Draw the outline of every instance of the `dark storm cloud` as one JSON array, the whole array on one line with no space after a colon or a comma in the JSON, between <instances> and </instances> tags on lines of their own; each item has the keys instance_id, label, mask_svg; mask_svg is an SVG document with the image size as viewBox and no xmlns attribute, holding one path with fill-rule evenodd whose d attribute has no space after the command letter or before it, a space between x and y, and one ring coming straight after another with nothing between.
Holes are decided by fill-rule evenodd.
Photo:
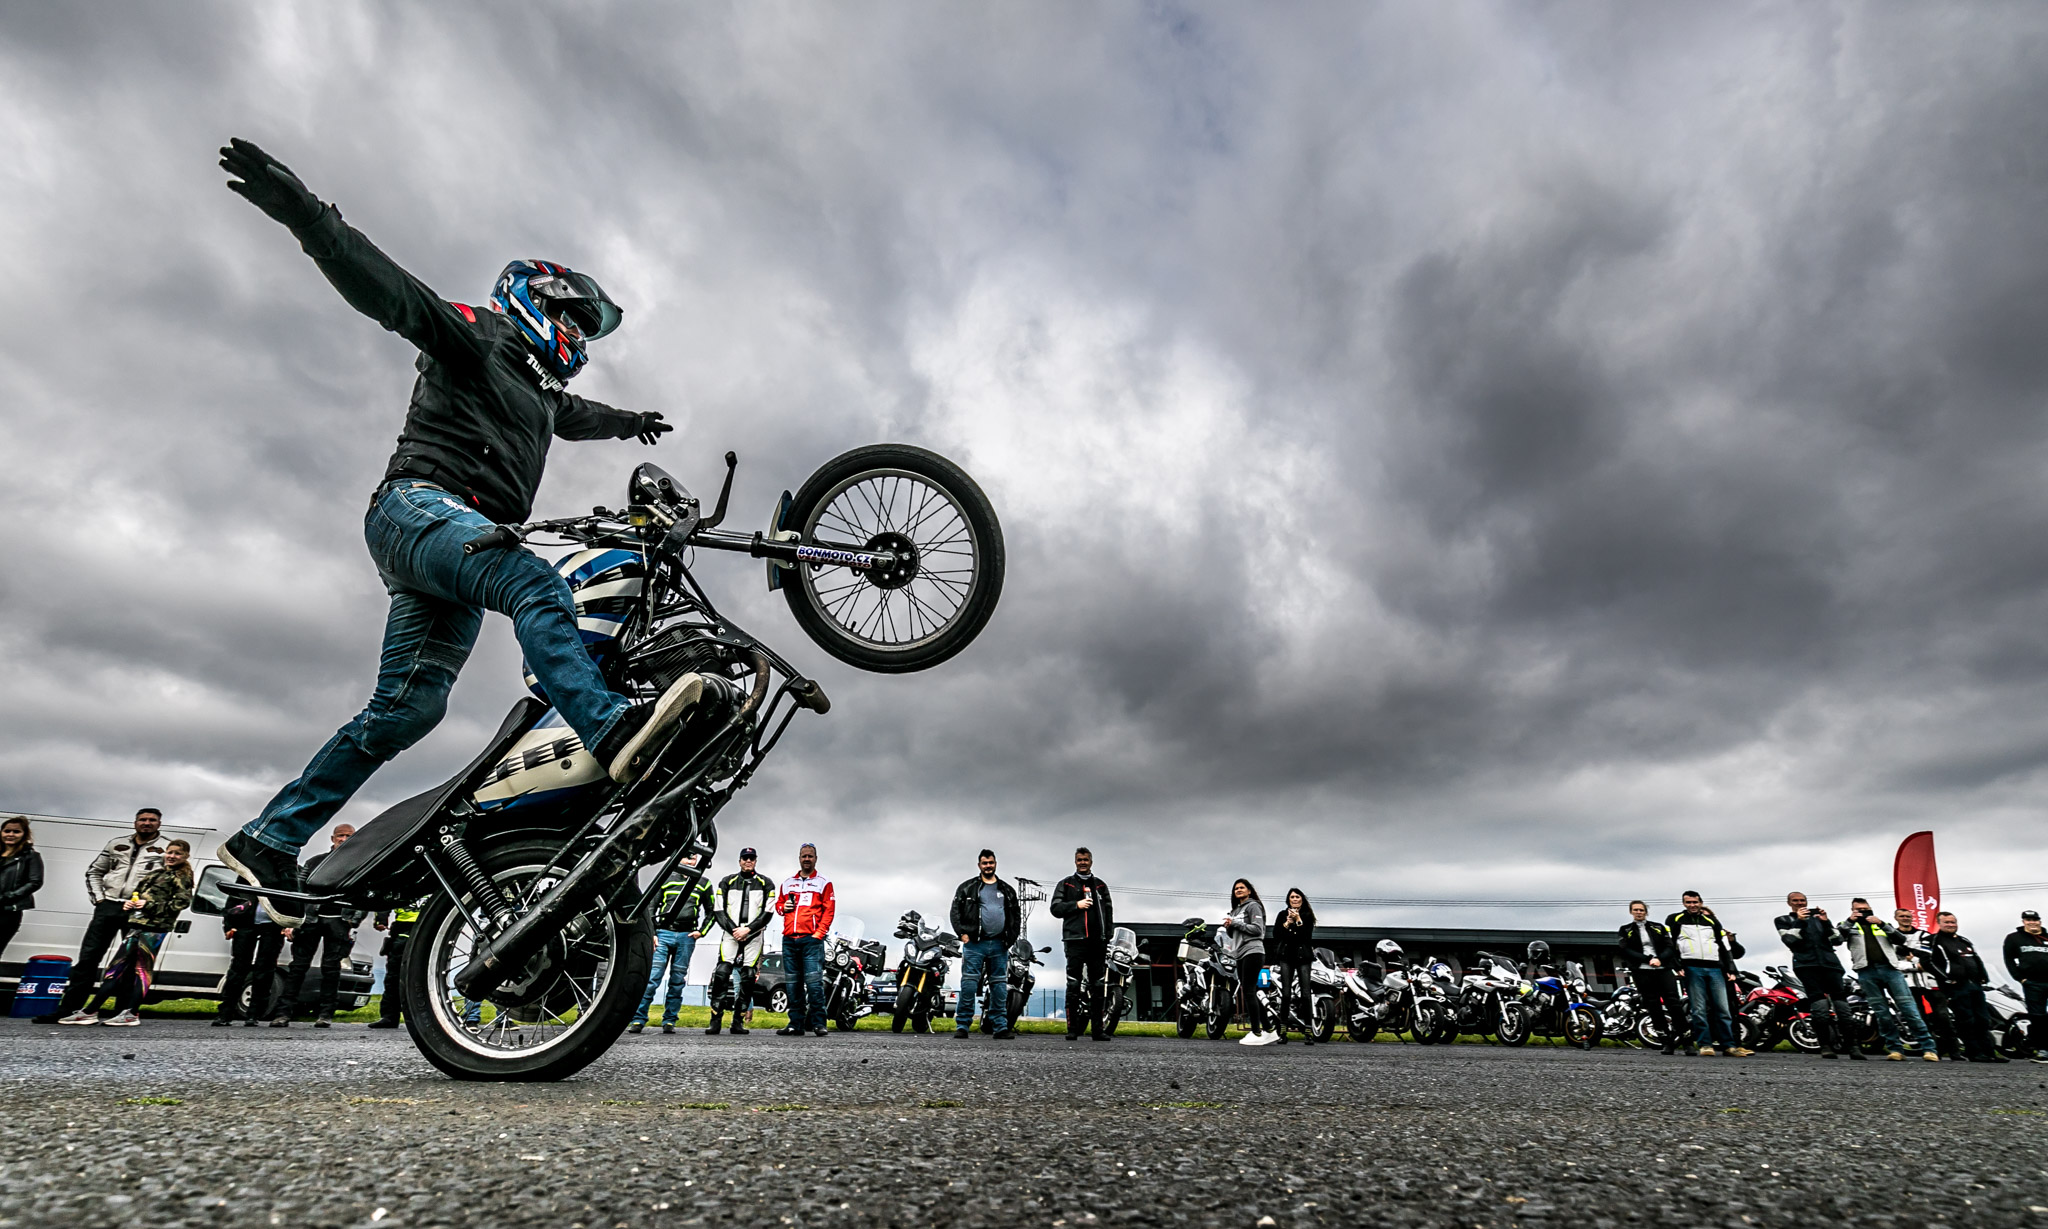
<instances>
[{"instance_id":1,"label":"dark storm cloud","mask_svg":"<svg viewBox=\"0 0 2048 1229\"><path fill-rule=\"evenodd\" d=\"M727 446L743 454L736 518L749 521L838 449L898 437L957 455L999 504L1013 557L1003 610L971 653L924 677L863 677L806 646L751 564L709 560L703 572L737 617L817 669L839 705L799 729L729 820L770 851L809 835L883 912L928 900L985 840L1030 874L1086 840L1116 881L1211 885L1241 870L1335 894L1629 895L1682 877L1747 889L1762 855L1838 886L1877 886L1893 836L1935 825L1957 882L2005 880L2043 771L2043 390L2048 387L2048 90L2041 16L2024 9L1466 7L837 9L202 6L15 6L1 26L0 210L23 255L1 309L13 395L1 424L12 557L0 580L4 805L121 814L144 794L215 823L255 808L367 692L384 605L356 528L412 378L409 347L350 312L279 230L223 190L210 151L232 132L264 141L396 258L448 296L476 302L509 255L544 255L594 270L629 312L578 391L680 421L660 459L707 487ZM494 626L462 680L448 725L373 782L356 819L457 765L517 692L517 648ZM614 500L636 444L559 446L541 508Z\"/></svg>"}]
</instances>

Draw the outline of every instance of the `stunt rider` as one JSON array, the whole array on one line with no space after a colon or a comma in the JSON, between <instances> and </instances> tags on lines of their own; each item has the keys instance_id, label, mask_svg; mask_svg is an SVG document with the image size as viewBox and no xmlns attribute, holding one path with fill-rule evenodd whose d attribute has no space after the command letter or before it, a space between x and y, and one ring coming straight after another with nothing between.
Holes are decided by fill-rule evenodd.
<instances>
[{"instance_id":1,"label":"stunt rider","mask_svg":"<svg viewBox=\"0 0 2048 1229\"><path fill-rule=\"evenodd\" d=\"M366 707L317 752L305 769L219 850L221 859L257 887L292 891L297 885L296 853L382 765L429 732L444 715L448 693L475 643L486 609L509 616L526 659L550 701L616 782L629 783L644 769L644 756L699 697L701 678L687 674L659 698L636 703L611 691L581 641L568 584L541 559L521 548L465 556L461 547L501 524L527 519L551 439L633 439L652 444L672 428L659 413L630 413L567 393L564 384L585 365L587 341L614 331L623 315L592 278L551 262L517 260L505 267L484 309L447 302L391 260L277 160L238 137L220 151L230 188L285 226L347 303L418 347L417 378L399 441L364 519L367 545L391 600L376 687ZM263 903L280 923L295 925L301 920L265 898Z\"/></svg>"},{"instance_id":2,"label":"stunt rider","mask_svg":"<svg viewBox=\"0 0 2048 1229\"><path fill-rule=\"evenodd\" d=\"M721 931L710 989L711 1015L706 1035L719 1035L724 1012L732 1012L731 1036L746 1035L745 1019L756 992L756 971L764 952L767 925L772 918L776 887L757 871L757 851L750 846L739 851L739 871L720 880L713 896L714 921ZM733 995L733 978L737 969L739 994Z\"/></svg>"}]
</instances>

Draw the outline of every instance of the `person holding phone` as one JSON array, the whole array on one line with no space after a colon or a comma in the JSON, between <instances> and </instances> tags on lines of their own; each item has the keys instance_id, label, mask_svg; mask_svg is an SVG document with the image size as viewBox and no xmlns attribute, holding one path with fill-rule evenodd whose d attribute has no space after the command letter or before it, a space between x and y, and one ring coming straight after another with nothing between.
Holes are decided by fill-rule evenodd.
<instances>
[{"instance_id":1,"label":"person holding phone","mask_svg":"<svg viewBox=\"0 0 2048 1229\"><path fill-rule=\"evenodd\" d=\"M823 986L823 940L830 930L836 910L833 884L817 873L818 849L808 841L799 848L799 872L782 882L775 909L783 918L782 946L789 1001L789 1022L777 1035L825 1037L826 1002Z\"/></svg>"},{"instance_id":2,"label":"person holding phone","mask_svg":"<svg viewBox=\"0 0 2048 1229\"><path fill-rule=\"evenodd\" d=\"M1910 1054L1928 1061L1939 1061L1936 1045L1902 972L1913 965L1896 947L1902 938L1891 923L1877 917L1866 898L1852 899L1849 917L1838 925L1884 1046L1887 1060L1902 1061ZM1902 1034L1909 1044L1902 1045Z\"/></svg>"},{"instance_id":3,"label":"person holding phone","mask_svg":"<svg viewBox=\"0 0 2048 1229\"><path fill-rule=\"evenodd\" d=\"M1082 846L1074 852L1075 872L1055 885L1048 908L1052 915L1061 919L1067 966L1067 1040L1076 1040L1085 1029L1094 1041L1106 1041L1111 1036L1104 1031L1107 942L1115 923L1109 886L1093 874L1092 851Z\"/></svg>"}]
</instances>

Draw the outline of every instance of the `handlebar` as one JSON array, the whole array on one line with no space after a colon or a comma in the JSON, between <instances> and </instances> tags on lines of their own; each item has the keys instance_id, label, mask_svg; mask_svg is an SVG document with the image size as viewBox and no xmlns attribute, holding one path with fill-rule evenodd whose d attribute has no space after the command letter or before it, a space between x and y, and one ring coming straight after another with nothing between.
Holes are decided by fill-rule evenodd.
<instances>
[{"instance_id":1,"label":"handlebar","mask_svg":"<svg viewBox=\"0 0 2048 1229\"><path fill-rule=\"evenodd\" d=\"M495 550L509 548L519 544L520 536L512 526L498 525L487 531L463 546L463 553L470 556Z\"/></svg>"}]
</instances>

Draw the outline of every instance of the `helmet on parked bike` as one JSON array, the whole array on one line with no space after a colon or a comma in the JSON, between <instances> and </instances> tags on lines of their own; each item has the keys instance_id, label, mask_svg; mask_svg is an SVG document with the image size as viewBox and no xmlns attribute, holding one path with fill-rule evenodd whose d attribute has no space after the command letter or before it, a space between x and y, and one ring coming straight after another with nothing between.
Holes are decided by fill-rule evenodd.
<instances>
[{"instance_id":1,"label":"helmet on parked bike","mask_svg":"<svg viewBox=\"0 0 2048 1229\"><path fill-rule=\"evenodd\" d=\"M1552 954L1550 947L1544 940L1531 941L1527 946L1526 952L1528 961L1533 964L1542 964L1550 962Z\"/></svg>"},{"instance_id":2,"label":"helmet on parked bike","mask_svg":"<svg viewBox=\"0 0 2048 1229\"><path fill-rule=\"evenodd\" d=\"M515 260L506 266L492 291L492 303L514 323L556 375L567 380L587 362L586 342L613 332L622 320L622 311L590 277L550 261Z\"/></svg>"},{"instance_id":3,"label":"helmet on parked bike","mask_svg":"<svg viewBox=\"0 0 2048 1229\"><path fill-rule=\"evenodd\" d=\"M1384 961L1401 961L1405 959L1405 953L1398 943L1390 939L1383 939L1376 944L1375 954Z\"/></svg>"},{"instance_id":4,"label":"helmet on parked bike","mask_svg":"<svg viewBox=\"0 0 2048 1229\"><path fill-rule=\"evenodd\" d=\"M602 669L619 646L619 640L645 585L646 570L643 557L636 552L613 548L577 550L557 562L556 570L568 584L574 597L578 629L587 650ZM530 666L522 660L523 679L531 692L545 701L549 699Z\"/></svg>"}]
</instances>

